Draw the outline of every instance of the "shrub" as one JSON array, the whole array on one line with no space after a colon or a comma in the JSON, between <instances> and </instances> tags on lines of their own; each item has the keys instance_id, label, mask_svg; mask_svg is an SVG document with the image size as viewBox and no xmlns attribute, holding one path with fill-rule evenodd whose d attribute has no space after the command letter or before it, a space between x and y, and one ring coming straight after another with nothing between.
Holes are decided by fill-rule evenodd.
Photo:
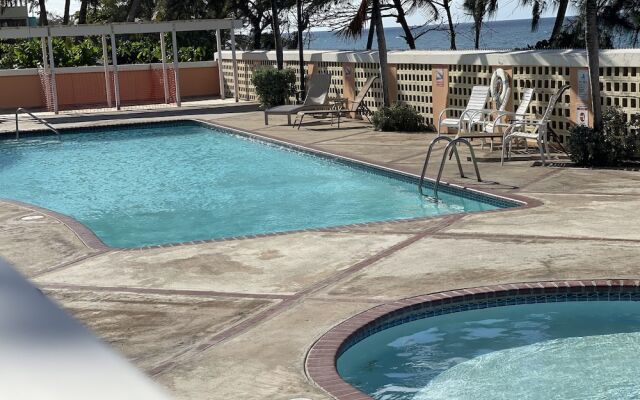
<instances>
[{"instance_id":1,"label":"shrub","mask_svg":"<svg viewBox=\"0 0 640 400\"><path fill-rule=\"evenodd\" d=\"M272 68L263 68L255 71L252 78L252 82L256 89L256 93L259 98L261 104L264 108L268 108L279 105L283 105L289 97L295 95L295 85L296 79L294 70L290 69L279 70Z\"/></svg>"},{"instance_id":2,"label":"shrub","mask_svg":"<svg viewBox=\"0 0 640 400\"><path fill-rule=\"evenodd\" d=\"M425 124L424 117L419 114L414 108L406 104L401 103L397 103L390 107L384 107L374 113L372 120L375 129L382 131L397 131L410 132L423 131L427 128Z\"/></svg>"},{"instance_id":3,"label":"shrub","mask_svg":"<svg viewBox=\"0 0 640 400\"><path fill-rule=\"evenodd\" d=\"M627 122L626 114L620 108L610 107L603 112L603 127L600 132L585 126L575 126L570 129L569 147L571 159L579 166L595 167L602 166L616 166L635 156L638 149L638 141L639 137L637 129L637 116L633 118L631 122Z\"/></svg>"}]
</instances>

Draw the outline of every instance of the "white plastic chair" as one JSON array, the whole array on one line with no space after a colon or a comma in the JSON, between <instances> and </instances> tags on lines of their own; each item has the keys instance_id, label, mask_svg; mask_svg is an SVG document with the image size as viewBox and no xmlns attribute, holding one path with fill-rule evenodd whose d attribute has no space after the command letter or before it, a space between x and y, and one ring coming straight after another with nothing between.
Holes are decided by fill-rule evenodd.
<instances>
[{"instance_id":1,"label":"white plastic chair","mask_svg":"<svg viewBox=\"0 0 640 400\"><path fill-rule=\"evenodd\" d=\"M465 131L470 131L474 125L482 124L486 114L477 112L485 109L489 96L490 87L486 86L473 86L469 100L465 108L453 107L448 107L441 111L438 118L438 135L441 135L441 127L456 129L458 134ZM447 117L447 111L462 111L461 115L457 118L453 117Z\"/></svg>"},{"instance_id":2,"label":"white plastic chair","mask_svg":"<svg viewBox=\"0 0 640 400\"><path fill-rule=\"evenodd\" d=\"M547 142L547 134L548 130L547 126L556 104L563 94L571 85L565 85L558 90L550 99L546 110L540 119L524 119L512 121L505 132L503 143L501 158L501 165L504 165L505 152L510 159L511 149L511 144L512 140L520 138L525 140L536 140L541 157L542 164L545 165L545 147L547 155L550 159L550 153L549 146ZM534 128L528 130L526 128Z\"/></svg>"}]
</instances>

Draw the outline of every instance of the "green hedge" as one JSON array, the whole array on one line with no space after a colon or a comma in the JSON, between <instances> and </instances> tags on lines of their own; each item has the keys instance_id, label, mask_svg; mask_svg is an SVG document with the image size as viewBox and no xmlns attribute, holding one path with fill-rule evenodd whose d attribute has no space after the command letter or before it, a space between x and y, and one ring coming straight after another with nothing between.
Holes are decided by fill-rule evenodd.
<instances>
[{"instance_id":1,"label":"green hedge","mask_svg":"<svg viewBox=\"0 0 640 400\"><path fill-rule=\"evenodd\" d=\"M274 68L267 67L256 70L253 75L252 82L255 87L256 92L261 104L264 108L268 108L279 105L285 104L288 99L295 94L295 85L296 79L294 70L290 69L278 70Z\"/></svg>"},{"instance_id":2,"label":"green hedge","mask_svg":"<svg viewBox=\"0 0 640 400\"><path fill-rule=\"evenodd\" d=\"M372 122L375 129L381 131L390 131L413 132L423 131L427 129L425 122L424 117L417 112L413 107L403 103L397 103L389 107L384 107L373 113Z\"/></svg>"},{"instance_id":3,"label":"green hedge","mask_svg":"<svg viewBox=\"0 0 640 400\"><path fill-rule=\"evenodd\" d=\"M80 41L67 38L53 38L53 47L56 67L66 67L102 65L102 47L99 40L91 38L86 38ZM42 57L40 40L35 39L0 43L0 69L35 68L42 65ZM118 39L117 44L118 64L136 64L160 62L161 56L159 41L146 37L139 39ZM211 60L215 57L213 45L201 46L179 46L179 62L186 62ZM167 44L167 60L173 62L173 54L170 40ZM109 46L107 55L111 56L111 47Z\"/></svg>"}]
</instances>

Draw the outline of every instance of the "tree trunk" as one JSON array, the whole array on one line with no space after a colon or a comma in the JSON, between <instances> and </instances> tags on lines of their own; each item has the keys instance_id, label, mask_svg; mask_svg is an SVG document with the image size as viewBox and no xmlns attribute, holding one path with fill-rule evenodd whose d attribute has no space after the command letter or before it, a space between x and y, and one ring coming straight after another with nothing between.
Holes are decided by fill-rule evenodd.
<instances>
[{"instance_id":1,"label":"tree trunk","mask_svg":"<svg viewBox=\"0 0 640 400\"><path fill-rule=\"evenodd\" d=\"M262 48L261 47L262 43L261 39L262 35L262 29L260 21L261 20L255 19L252 22L252 28L251 32L252 36L252 45L254 50Z\"/></svg>"},{"instance_id":2,"label":"tree trunk","mask_svg":"<svg viewBox=\"0 0 640 400\"><path fill-rule=\"evenodd\" d=\"M367 41L366 50L371 50L373 45L373 40L375 32L375 29L376 25L374 16L371 16L371 19L369 25L369 29Z\"/></svg>"},{"instance_id":3,"label":"tree trunk","mask_svg":"<svg viewBox=\"0 0 640 400\"><path fill-rule=\"evenodd\" d=\"M598 132L602 127L602 114L601 99L599 77L599 36L597 20L597 0L586 0L586 14L585 35L587 58L589 69L590 82L593 116L593 127Z\"/></svg>"},{"instance_id":4,"label":"tree trunk","mask_svg":"<svg viewBox=\"0 0 640 400\"><path fill-rule=\"evenodd\" d=\"M558 4L558 8L554 25L550 39L551 44L556 40L560 33L565 19L566 11L570 0L559 0Z\"/></svg>"},{"instance_id":5,"label":"tree trunk","mask_svg":"<svg viewBox=\"0 0 640 400\"><path fill-rule=\"evenodd\" d=\"M68 25L69 24L70 14L70 1L72 0L65 0L64 13L63 19L63 23L64 25Z\"/></svg>"},{"instance_id":6,"label":"tree trunk","mask_svg":"<svg viewBox=\"0 0 640 400\"><path fill-rule=\"evenodd\" d=\"M476 20L475 24L474 22L475 36L474 43L475 49L479 49L480 37L482 23L481 19L480 21Z\"/></svg>"},{"instance_id":7,"label":"tree trunk","mask_svg":"<svg viewBox=\"0 0 640 400\"><path fill-rule=\"evenodd\" d=\"M456 36L455 27L453 21L449 2L451 1L449 0L443 0L443 7L445 10L447 17L449 30L450 44L450 50L455 50L457 49L456 42Z\"/></svg>"},{"instance_id":8,"label":"tree trunk","mask_svg":"<svg viewBox=\"0 0 640 400\"><path fill-rule=\"evenodd\" d=\"M279 24L278 11L276 1L278 0L271 0L272 24L272 30L273 30L275 46L277 62L277 69L281 71L284 67L283 55L283 51L280 30Z\"/></svg>"},{"instance_id":9,"label":"tree trunk","mask_svg":"<svg viewBox=\"0 0 640 400\"><path fill-rule=\"evenodd\" d=\"M376 23L375 27L377 40L380 69L380 76L383 99L383 106L390 106L389 83L389 69L387 61L387 52L386 39L385 39L383 23L380 11L380 5L379 0L372 0L372 13Z\"/></svg>"},{"instance_id":10,"label":"tree trunk","mask_svg":"<svg viewBox=\"0 0 640 400\"><path fill-rule=\"evenodd\" d=\"M130 9L129 10L126 21L129 22L134 22L139 10L140 4L140 0L132 0Z\"/></svg>"},{"instance_id":11,"label":"tree trunk","mask_svg":"<svg viewBox=\"0 0 640 400\"><path fill-rule=\"evenodd\" d=\"M39 0L39 7L40 11L39 20L39 25L44 26L48 25L47 11L46 10L45 0Z\"/></svg>"},{"instance_id":12,"label":"tree trunk","mask_svg":"<svg viewBox=\"0 0 640 400\"><path fill-rule=\"evenodd\" d=\"M396 8L397 16L397 21L401 26L403 30L405 40L407 44L411 50L416 50L415 40L406 19L405 12L401 0L393 0L394 7Z\"/></svg>"},{"instance_id":13,"label":"tree trunk","mask_svg":"<svg viewBox=\"0 0 640 400\"><path fill-rule=\"evenodd\" d=\"M304 97L305 89L305 81L304 64L305 66L303 51L304 48L303 31L304 28L302 18L302 0L297 0L297 28L298 30L297 35L299 58L299 67L300 85L300 89Z\"/></svg>"},{"instance_id":14,"label":"tree trunk","mask_svg":"<svg viewBox=\"0 0 640 400\"><path fill-rule=\"evenodd\" d=\"M88 2L88 1L89 0L82 0L79 12L78 21L79 24L86 24Z\"/></svg>"}]
</instances>

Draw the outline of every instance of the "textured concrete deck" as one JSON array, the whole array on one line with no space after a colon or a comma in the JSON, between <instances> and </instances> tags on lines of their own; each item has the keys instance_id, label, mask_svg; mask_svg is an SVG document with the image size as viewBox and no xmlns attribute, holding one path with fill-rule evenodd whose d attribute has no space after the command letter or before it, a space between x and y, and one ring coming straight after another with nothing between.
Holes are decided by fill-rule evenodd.
<instances>
[{"instance_id":1,"label":"textured concrete deck","mask_svg":"<svg viewBox=\"0 0 640 400\"><path fill-rule=\"evenodd\" d=\"M380 303L434 291L500 283L559 279L640 278L637 260L640 255L640 173L631 171L531 167L533 162L513 162L502 168L498 163L483 163L479 166L485 182L475 183L469 162L464 165L471 179L453 179L467 186L536 199L536 207L472 215L440 217L430 220L351 227L329 232L307 232L261 238L144 250L109 250L88 248L72 231L55 218L22 219L43 213L0 202L0 253L62 305L180 399L327 399L326 395L308 380L303 369L305 353L317 338L340 321ZM414 173L421 169L424 152L433 135L376 133L360 122L348 122L340 131L320 122L298 131L284 125L286 118L272 117L272 125L264 127L262 113L250 112L242 105L237 109L202 111L191 117L251 130L264 135ZM139 120L156 120L177 116L158 113ZM445 177L456 177L453 162L446 169ZM87 118L81 124L103 124L103 120ZM113 116L110 122L123 122Z\"/></svg>"}]
</instances>

